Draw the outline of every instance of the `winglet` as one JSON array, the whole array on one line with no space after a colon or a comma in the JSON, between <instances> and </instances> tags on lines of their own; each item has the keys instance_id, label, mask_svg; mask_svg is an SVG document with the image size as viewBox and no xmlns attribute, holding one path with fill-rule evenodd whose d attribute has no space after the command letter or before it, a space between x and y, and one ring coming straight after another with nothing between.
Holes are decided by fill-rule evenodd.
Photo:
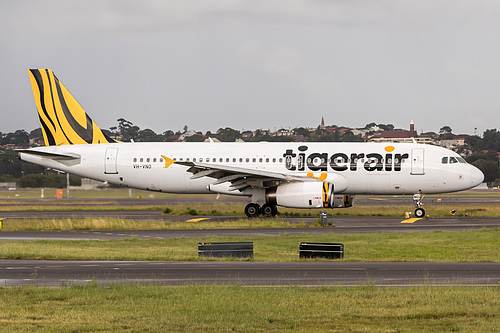
<instances>
[{"instance_id":1,"label":"winglet","mask_svg":"<svg viewBox=\"0 0 500 333\"><path fill-rule=\"evenodd\" d=\"M103 133L101 129L95 124L76 100L54 74L50 69L30 69L29 74L44 139L46 146L58 145L108 143L117 142Z\"/></svg>"}]
</instances>

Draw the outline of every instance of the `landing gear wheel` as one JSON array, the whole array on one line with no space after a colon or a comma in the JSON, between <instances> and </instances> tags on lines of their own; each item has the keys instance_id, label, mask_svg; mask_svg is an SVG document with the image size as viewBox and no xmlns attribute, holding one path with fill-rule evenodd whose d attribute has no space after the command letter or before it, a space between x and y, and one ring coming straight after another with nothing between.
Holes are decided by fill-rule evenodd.
<instances>
[{"instance_id":1,"label":"landing gear wheel","mask_svg":"<svg viewBox=\"0 0 500 333\"><path fill-rule=\"evenodd\" d=\"M425 210L422 208L417 208L415 211L415 216L418 218L424 217L425 215Z\"/></svg>"},{"instance_id":2,"label":"landing gear wheel","mask_svg":"<svg viewBox=\"0 0 500 333\"><path fill-rule=\"evenodd\" d=\"M249 203L245 208L245 213L249 218L258 217L260 214L260 207L258 204L254 203Z\"/></svg>"},{"instance_id":3,"label":"landing gear wheel","mask_svg":"<svg viewBox=\"0 0 500 333\"><path fill-rule=\"evenodd\" d=\"M266 217L275 217L277 214L277 208L275 205L269 204L264 204L261 209L261 213Z\"/></svg>"}]
</instances>

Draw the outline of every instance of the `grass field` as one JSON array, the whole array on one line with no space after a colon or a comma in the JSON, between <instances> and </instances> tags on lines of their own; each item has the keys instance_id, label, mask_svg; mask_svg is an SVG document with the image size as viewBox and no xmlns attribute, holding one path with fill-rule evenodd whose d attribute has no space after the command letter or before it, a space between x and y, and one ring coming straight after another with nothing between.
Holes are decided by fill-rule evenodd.
<instances>
[{"instance_id":1,"label":"grass field","mask_svg":"<svg viewBox=\"0 0 500 333\"><path fill-rule=\"evenodd\" d=\"M377 288L373 286L304 288L296 287L268 288L251 288L239 286L185 286L179 287L124 285L101 286L92 283L82 286L0 288L0 332L26 331L59 332L127 331L134 332L397 332L500 332L500 288L471 287ZM218 241L254 241L255 261L298 261L299 241L320 242L342 242L345 246L345 261L490 262L500 262L500 229L462 232L399 233L307 236L224 238L219 237L139 240L134 238L108 241L22 241L0 242L0 259L111 260L198 260L197 242ZM200 228L307 227L303 225L291 225L279 219L263 220L242 220L221 223L211 222L186 223L146 222L96 218L92 219L67 219L21 220L11 219L4 221L4 230L115 230ZM1 210L100 209L165 209L161 207L146 206L122 207L113 203L112 198L129 198L128 191L109 189L104 191L72 191L73 197L88 198L91 205L76 205L69 201L67 207L59 202L55 205L10 206L16 201L0 192ZM196 205L181 204L169 206L170 214L190 214L195 210L198 215L243 215L244 204L216 202ZM500 205L469 205L451 206L432 203L424 207L431 216L449 216L451 208L458 209L457 216L500 216ZM403 206L364 206L329 211L336 215L382 215L403 216L407 207ZM41 191L19 192L19 198L38 198ZM497 192L476 194L464 192L461 196L499 196ZM282 209L282 213L297 215L310 211ZM174 194L153 194L159 198L175 198Z\"/></svg>"},{"instance_id":2,"label":"grass field","mask_svg":"<svg viewBox=\"0 0 500 333\"><path fill-rule=\"evenodd\" d=\"M460 232L400 233L366 234L331 234L318 236L306 235L287 235L276 237L265 236L238 238L220 237L161 239L138 240L133 238L129 239L100 241L96 240L76 241L57 241L49 240L0 242L0 259L38 259L61 260L108 260L185 261L198 260L197 243L202 242L239 241L254 241L254 261L275 261L286 262L303 260L298 258L298 246L301 241L314 242L339 242L345 245L344 260L350 261L447 262L500 262L500 229Z\"/></svg>"},{"instance_id":3,"label":"grass field","mask_svg":"<svg viewBox=\"0 0 500 333\"><path fill-rule=\"evenodd\" d=\"M466 287L375 288L371 286L349 288L341 287L328 287L309 289L294 287L272 288L249 288L238 286L197 286L175 287L119 285L104 288L92 283L86 286L77 286L56 288L29 287L0 289L0 332L24 331L53 332L128 331L133 332L349 332L498 332L500 325L500 288Z\"/></svg>"},{"instance_id":4,"label":"grass field","mask_svg":"<svg viewBox=\"0 0 500 333\"><path fill-rule=\"evenodd\" d=\"M196 229L234 229L261 228L304 228L318 226L301 223L292 224L280 219L251 219L243 218L235 220L219 222L203 221L189 223L181 222L155 221L138 221L115 218L87 218L83 219L9 219L4 221L2 231L35 231L50 230L54 231L69 230L147 230Z\"/></svg>"}]
</instances>

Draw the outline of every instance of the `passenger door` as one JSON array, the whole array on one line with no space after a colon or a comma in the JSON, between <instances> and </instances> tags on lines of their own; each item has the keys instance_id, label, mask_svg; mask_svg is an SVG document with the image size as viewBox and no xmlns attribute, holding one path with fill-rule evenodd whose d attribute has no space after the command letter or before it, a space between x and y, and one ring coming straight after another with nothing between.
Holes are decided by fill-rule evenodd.
<instances>
[{"instance_id":1,"label":"passenger door","mask_svg":"<svg viewBox=\"0 0 500 333\"><path fill-rule=\"evenodd\" d=\"M106 149L105 162L105 174L116 174L118 173L117 168L117 160L118 148L114 147L111 147Z\"/></svg>"},{"instance_id":2,"label":"passenger door","mask_svg":"<svg viewBox=\"0 0 500 333\"><path fill-rule=\"evenodd\" d=\"M424 173L424 149L422 148L414 148L413 150L412 148L411 169L411 174L416 175L423 175Z\"/></svg>"}]
</instances>

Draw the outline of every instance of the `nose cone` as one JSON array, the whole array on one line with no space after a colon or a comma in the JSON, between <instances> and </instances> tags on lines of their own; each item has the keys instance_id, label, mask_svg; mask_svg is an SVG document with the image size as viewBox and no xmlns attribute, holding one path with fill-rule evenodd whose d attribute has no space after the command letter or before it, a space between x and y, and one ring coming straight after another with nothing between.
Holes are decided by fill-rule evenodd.
<instances>
[{"instance_id":1,"label":"nose cone","mask_svg":"<svg viewBox=\"0 0 500 333\"><path fill-rule=\"evenodd\" d=\"M476 167L471 165L470 177L471 187L474 187L482 183L484 179L484 175L481 170Z\"/></svg>"}]
</instances>

